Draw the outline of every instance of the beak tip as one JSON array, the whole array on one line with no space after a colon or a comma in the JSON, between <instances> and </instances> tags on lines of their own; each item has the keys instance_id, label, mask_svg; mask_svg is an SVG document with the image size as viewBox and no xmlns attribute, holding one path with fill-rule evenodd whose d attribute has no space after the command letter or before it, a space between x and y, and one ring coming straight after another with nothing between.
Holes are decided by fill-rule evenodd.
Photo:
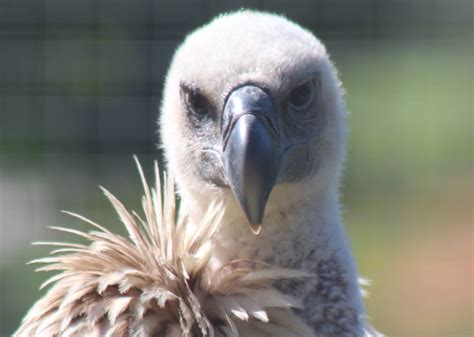
<instances>
[{"instance_id":1,"label":"beak tip","mask_svg":"<svg viewBox=\"0 0 474 337\"><path fill-rule=\"evenodd\" d=\"M267 197L262 200L256 199L249 203L249 200L245 199L238 199L241 203L242 208L252 231L256 236L260 233L263 223L264 214Z\"/></svg>"},{"instance_id":2,"label":"beak tip","mask_svg":"<svg viewBox=\"0 0 474 337\"><path fill-rule=\"evenodd\" d=\"M262 224L260 223L250 223L249 221L250 227L250 228L253 234L255 235L259 235L261 231L262 227Z\"/></svg>"}]
</instances>

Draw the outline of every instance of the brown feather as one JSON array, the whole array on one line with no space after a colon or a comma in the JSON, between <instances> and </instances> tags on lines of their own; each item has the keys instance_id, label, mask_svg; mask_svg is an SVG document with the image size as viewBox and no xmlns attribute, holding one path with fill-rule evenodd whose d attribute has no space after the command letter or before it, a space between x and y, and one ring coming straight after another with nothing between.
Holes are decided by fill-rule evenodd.
<instances>
[{"instance_id":1,"label":"brown feather","mask_svg":"<svg viewBox=\"0 0 474 337\"><path fill-rule=\"evenodd\" d=\"M65 212L93 226L93 230L87 233L72 229L56 227L54 229L74 234L86 239L91 243L87 245L57 242L45 242L37 243L60 247L49 257L32 261L43 264L38 271L59 271L42 286L51 286L47 293L28 312L15 336L217 336L313 336L313 332L293 314L292 309L300 306L297 300L281 293L271 286L274 281L285 278L311 277L306 273L287 269L275 268L253 261L233 261L223 266L212 263L213 251L211 239L218 228L221 214L218 205L212 205L198 227L186 226L187 217L182 214L176 216L175 196L172 179L165 176L163 191L160 182L159 165L155 165L156 186L150 189L138 160L135 158L144 190L142 202L144 218L129 210L106 189L101 188L127 230L129 238L125 238L78 214Z\"/></svg>"}]
</instances>

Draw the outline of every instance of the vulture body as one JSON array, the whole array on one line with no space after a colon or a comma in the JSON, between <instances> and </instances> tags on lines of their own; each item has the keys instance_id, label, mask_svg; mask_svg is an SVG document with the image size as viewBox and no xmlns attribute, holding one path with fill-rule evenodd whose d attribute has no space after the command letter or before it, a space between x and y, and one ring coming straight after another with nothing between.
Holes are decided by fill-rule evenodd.
<instances>
[{"instance_id":1,"label":"vulture body","mask_svg":"<svg viewBox=\"0 0 474 337\"><path fill-rule=\"evenodd\" d=\"M296 268L315 274L316 278L276 282L278 288L287 294L303 300L304 308L297 313L313 330L316 336L379 336L367 323L358 276L340 215L339 182L346 149L346 111L341 84L324 46L312 33L280 16L252 11L241 11L218 17L205 26L190 34L176 51L166 79L160 119L162 144L169 169L175 174L178 192L189 215L189 225L199 227L199 221L207 211L210 203L222 205L222 223L213 239L215 250L212 258L216 264L224 264L235 258L260 260L284 268Z\"/></svg>"},{"instance_id":2,"label":"vulture body","mask_svg":"<svg viewBox=\"0 0 474 337\"><path fill-rule=\"evenodd\" d=\"M213 264L210 260L213 254L212 238L220 225L220 210L216 205L209 207L209 212L202 218L199 228L186 227L187 217L181 212L176 221L175 197L172 181L165 182L164 193L162 197L157 166L156 171L157 183L155 188L150 189L139 166L145 193L142 200L144 217L130 211L108 191L104 191L127 230L129 238L123 237L88 219L76 214L70 214L90 224L93 230L87 233L67 228L54 228L85 238L90 244L55 242L43 242L39 243L58 247L51 256L32 262L44 264L39 271L55 271L59 273L48 280L43 286L52 285L47 293L30 310L14 336L21 337L69 336L73 337L92 336L128 336L201 337L205 336L304 337L314 336L311 330L295 315L291 312L291 308L301 306L298 300L283 294L272 287L272 282L278 279L312 277L307 273L293 270L273 268L254 261L235 261L222 265Z\"/></svg>"}]
</instances>

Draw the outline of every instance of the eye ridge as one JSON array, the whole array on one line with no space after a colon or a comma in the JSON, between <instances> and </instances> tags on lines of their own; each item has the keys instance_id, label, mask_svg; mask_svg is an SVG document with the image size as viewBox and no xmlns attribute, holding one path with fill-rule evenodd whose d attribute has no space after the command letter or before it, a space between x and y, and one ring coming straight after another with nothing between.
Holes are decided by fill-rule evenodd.
<instances>
[{"instance_id":1,"label":"eye ridge","mask_svg":"<svg viewBox=\"0 0 474 337\"><path fill-rule=\"evenodd\" d=\"M292 107L297 110L300 110L307 107L312 100L314 93L314 87L312 81L308 81L304 83L299 85L292 90L289 95L289 102Z\"/></svg>"}]
</instances>

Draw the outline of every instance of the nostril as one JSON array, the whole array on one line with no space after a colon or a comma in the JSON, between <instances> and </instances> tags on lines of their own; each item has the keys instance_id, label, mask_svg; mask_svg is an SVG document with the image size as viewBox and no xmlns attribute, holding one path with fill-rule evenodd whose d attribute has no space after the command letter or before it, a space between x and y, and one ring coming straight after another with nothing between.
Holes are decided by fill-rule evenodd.
<instances>
[{"instance_id":1,"label":"nostril","mask_svg":"<svg viewBox=\"0 0 474 337\"><path fill-rule=\"evenodd\" d=\"M224 142L224 148L226 147L227 139L237 120L244 115L249 114L253 115L259 119L265 124L271 128L271 131L277 133L276 120L276 114L273 102L269 94L257 85L250 84L247 84L234 88L226 98L221 120L221 132Z\"/></svg>"}]
</instances>

